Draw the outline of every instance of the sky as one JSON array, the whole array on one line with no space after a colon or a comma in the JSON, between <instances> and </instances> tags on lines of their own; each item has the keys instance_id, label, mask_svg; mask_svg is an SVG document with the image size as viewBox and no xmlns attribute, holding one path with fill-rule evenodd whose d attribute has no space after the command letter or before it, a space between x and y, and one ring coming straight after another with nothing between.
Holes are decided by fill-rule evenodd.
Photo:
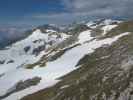
<instances>
[{"instance_id":1,"label":"sky","mask_svg":"<svg viewBox=\"0 0 133 100\"><path fill-rule=\"evenodd\" d=\"M0 0L0 47L4 43L6 43L11 40L17 39L22 36L25 30L35 27L39 25L48 24L55 24L59 25L70 24L74 22L86 21L87 20L106 19L111 19L128 20L133 18L133 12L132 14L133 8L133 0Z\"/></svg>"},{"instance_id":2,"label":"sky","mask_svg":"<svg viewBox=\"0 0 133 100\"><path fill-rule=\"evenodd\" d=\"M133 8L133 0L0 0L0 26L13 25L39 25L48 23L55 24L65 24L70 23L74 21L77 21L86 19L91 20L103 18L120 19L132 19L133 17L133 12L132 14Z\"/></svg>"}]
</instances>

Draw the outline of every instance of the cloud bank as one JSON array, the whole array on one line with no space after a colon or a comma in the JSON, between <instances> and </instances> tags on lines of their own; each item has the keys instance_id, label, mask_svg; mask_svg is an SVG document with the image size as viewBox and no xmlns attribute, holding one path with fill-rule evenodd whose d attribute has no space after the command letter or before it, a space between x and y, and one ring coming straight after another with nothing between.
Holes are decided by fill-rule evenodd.
<instances>
[{"instance_id":1,"label":"cloud bank","mask_svg":"<svg viewBox=\"0 0 133 100\"><path fill-rule=\"evenodd\" d=\"M48 23L68 23L72 21L87 19L94 20L92 19L105 18L122 19L132 19L133 17L133 12L132 14L133 6L133 0L60 0L61 4L63 5L67 12L56 13L44 14L39 14L31 16L36 20L39 19L43 19Z\"/></svg>"}]
</instances>

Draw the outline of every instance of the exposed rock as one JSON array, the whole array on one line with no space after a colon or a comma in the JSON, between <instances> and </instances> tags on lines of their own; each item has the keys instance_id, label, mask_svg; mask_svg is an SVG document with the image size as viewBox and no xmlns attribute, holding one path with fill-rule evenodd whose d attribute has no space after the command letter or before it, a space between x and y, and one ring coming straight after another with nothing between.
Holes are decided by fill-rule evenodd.
<instances>
[{"instance_id":1,"label":"exposed rock","mask_svg":"<svg viewBox=\"0 0 133 100\"><path fill-rule=\"evenodd\" d=\"M5 60L3 60L1 61L0 59L0 64L4 64L5 62Z\"/></svg>"},{"instance_id":2,"label":"exposed rock","mask_svg":"<svg viewBox=\"0 0 133 100\"><path fill-rule=\"evenodd\" d=\"M9 60L7 63L7 64L12 63L14 63L14 60Z\"/></svg>"},{"instance_id":3,"label":"exposed rock","mask_svg":"<svg viewBox=\"0 0 133 100\"><path fill-rule=\"evenodd\" d=\"M41 78L39 77L33 77L35 78L24 80L26 81L21 81L17 83L16 82L16 86L15 84L12 88L10 88L6 94L2 96L0 96L0 99L4 99L3 98L7 97L13 93L23 90L32 86L36 85L40 82Z\"/></svg>"},{"instance_id":4,"label":"exposed rock","mask_svg":"<svg viewBox=\"0 0 133 100\"><path fill-rule=\"evenodd\" d=\"M32 47L28 46L24 48L24 51L27 53L30 49Z\"/></svg>"},{"instance_id":5,"label":"exposed rock","mask_svg":"<svg viewBox=\"0 0 133 100\"><path fill-rule=\"evenodd\" d=\"M34 49L32 53L32 54L37 55L42 51L45 49L45 45L43 45L39 46L39 47Z\"/></svg>"}]
</instances>

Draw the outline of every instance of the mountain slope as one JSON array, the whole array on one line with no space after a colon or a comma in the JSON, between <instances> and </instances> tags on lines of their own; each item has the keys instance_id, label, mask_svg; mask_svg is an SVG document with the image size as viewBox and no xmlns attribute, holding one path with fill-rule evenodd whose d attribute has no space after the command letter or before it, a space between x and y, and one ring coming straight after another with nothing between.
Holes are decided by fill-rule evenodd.
<instances>
[{"instance_id":1,"label":"mountain slope","mask_svg":"<svg viewBox=\"0 0 133 100\"><path fill-rule=\"evenodd\" d=\"M63 33L57 33L56 31L52 30L47 30L47 32L46 33L42 33L39 29L37 29L29 36L23 40L19 41L15 43L10 46L9 46L5 49L0 51L0 55L1 69L0 74L1 76L0 81L1 85L0 90L1 99L4 95L8 94L8 91L11 90L11 92L15 90L13 90L9 89L13 87L22 80L27 80L27 79L35 77L34 73L30 72L29 70L25 70L26 65L32 63L33 63L40 59L40 57L46 53L47 49L48 49L51 47L56 45L67 38L69 36ZM30 75L24 75L24 73ZM13 77L16 76L15 78ZM9 83L10 80L10 85Z\"/></svg>"},{"instance_id":2,"label":"mountain slope","mask_svg":"<svg viewBox=\"0 0 133 100\"><path fill-rule=\"evenodd\" d=\"M122 24L128 23L129 22L124 22L108 20L104 20L96 22L92 22L85 24L76 25L72 27L67 29L65 34L55 29L43 29L43 33L39 28L34 31L29 37L14 44L6 50L0 51L1 54L5 54L1 57L3 64L2 62L0 66L4 69L1 71L0 84L0 98L4 100L16 100L20 99L25 100L89 100L125 100L125 98L131 98L132 92L132 40L132 31L128 29L124 30L120 28ZM32 52L38 47L37 54ZM40 48L40 46L45 46L45 48ZM6 83L5 87L1 85ZM8 55L14 54L18 56ZM122 33L117 34L118 31ZM9 61L10 58L13 61ZM9 86L9 82L11 83ZM25 49L23 48L28 47Z\"/></svg>"}]
</instances>

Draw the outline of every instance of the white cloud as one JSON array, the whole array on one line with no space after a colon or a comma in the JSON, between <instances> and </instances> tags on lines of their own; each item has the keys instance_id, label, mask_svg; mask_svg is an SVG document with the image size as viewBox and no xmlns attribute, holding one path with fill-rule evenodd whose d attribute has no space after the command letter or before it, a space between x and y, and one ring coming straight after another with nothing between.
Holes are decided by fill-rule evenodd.
<instances>
[{"instance_id":1,"label":"white cloud","mask_svg":"<svg viewBox=\"0 0 133 100\"><path fill-rule=\"evenodd\" d=\"M70 12L81 12L90 13L89 15L97 17L99 16L110 17L110 18L115 17L128 18L132 18L133 16L132 9L133 11L133 0L63 0L63 3L67 8ZM100 14L102 15L99 15Z\"/></svg>"},{"instance_id":2,"label":"white cloud","mask_svg":"<svg viewBox=\"0 0 133 100\"><path fill-rule=\"evenodd\" d=\"M68 12L63 11L65 12L56 13L46 14L45 13L30 15L30 17L28 21L26 17L26 23L27 22L31 23L36 23L43 24L48 23L59 24L72 23L74 21L78 20L91 19L89 20L100 18L123 18L121 19L129 18L133 18L133 12L132 14L133 6L133 0L59 0L63 3L62 4L67 11ZM21 23L25 22L25 21L23 21L19 23Z\"/></svg>"}]
</instances>

